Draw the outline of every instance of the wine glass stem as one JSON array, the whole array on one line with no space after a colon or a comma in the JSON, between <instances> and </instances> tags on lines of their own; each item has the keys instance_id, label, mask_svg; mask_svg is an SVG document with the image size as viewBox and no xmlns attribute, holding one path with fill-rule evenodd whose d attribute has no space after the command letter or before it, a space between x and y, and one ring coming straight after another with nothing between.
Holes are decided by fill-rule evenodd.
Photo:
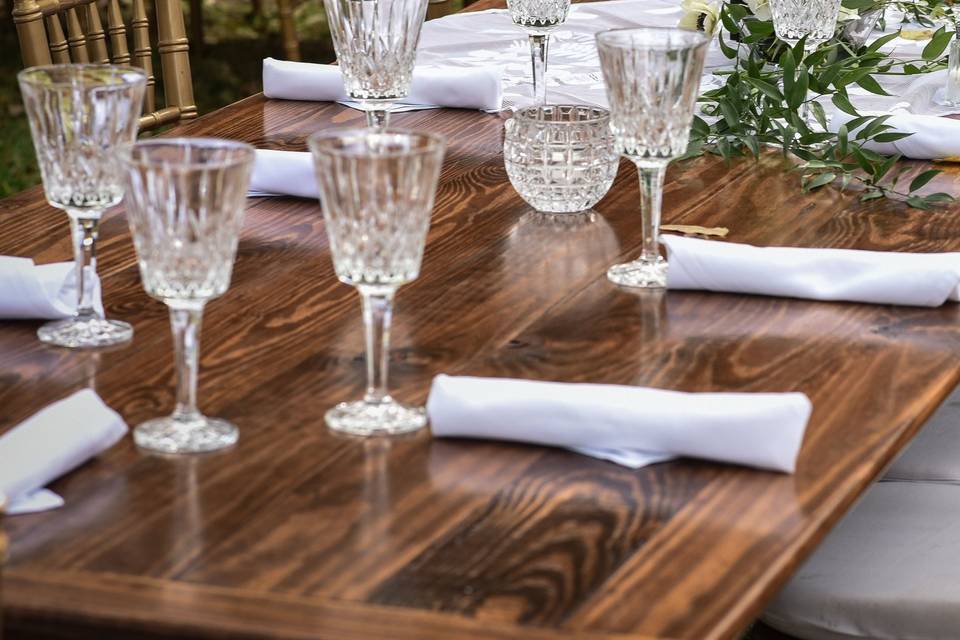
<instances>
[{"instance_id":1,"label":"wine glass stem","mask_svg":"<svg viewBox=\"0 0 960 640\"><path fill-rule=\"evenodd\" d=\"M641 252L640 260L644 262L656 262L659 256L659 230L661 215L662 195L666 172L667 163L663 162L652 163L648 162L636 162L640 184L641 198L642 238L643 242Z\"/></svg>"},{"instance_id":2,"label":"wine glass stem","mask_svg":"<svg viewBox=\"0 0 960 640\"><path fill-rule=\"evenodd\" d=\"M387 389L388 377L390 328L392 316L392 308L395 291L392 287L379 287L361 286L357 288L361 294L365 334L367 378L367 387L364 402L377 404L390 400Z\"/></svg>"},{"instance_id":3,"label":"wine glass stem","mask_svg":"<svg viewBox=\"0 0 960 640\"><path fill-rule=\"evenodd\" d=\"M387 129L389 122L389 110L383 109L365 110L367 124L368 128L375 129Z\"/></svg>"},{"instance_id":4,"label":"wine glass stem","mask_svg":"<svg viewBox=\"0 0 960 640\"><path fill-rule=\"evenodd\" d=\"M533 88L536 104L541 105L546 104L546 80L547 60L549 44L549 35L543 34L531 34L529 38L531 53L533 76Z\"/></svg>"},{"instance_id":5,"label":"wine glass stem","mask_svg":"<svg viewBox=\"0 0 960 640\"><path fill-rule=\"evenodd\" d=\"M71 212L69 213L74 249L77 304L75 318L82 320L89 320L97 317L93 297L95 290L94 282L97 267L96 246L98 235L99 217L88 217Z\"/></svg>"},{"instance_id":6,"label":"wine glass stem","mask_svg":"<svg viewBox=\"0 0 960 640\"><path fill-rule=\"evenodd\" d=\"M201 417L197 407L197 391L199 348L199 340L204 302L191 302L169 306L174 345L175 359L177 374L176 407L173 415L174 419L187 421Z\"/></svg>"}]
</instances>

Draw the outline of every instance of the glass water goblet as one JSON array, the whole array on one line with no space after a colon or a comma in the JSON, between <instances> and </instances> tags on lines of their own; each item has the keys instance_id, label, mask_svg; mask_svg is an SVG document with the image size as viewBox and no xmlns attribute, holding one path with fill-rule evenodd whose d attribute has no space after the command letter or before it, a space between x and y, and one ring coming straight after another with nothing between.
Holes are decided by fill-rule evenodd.
<instances>
[{"instance_id":1,"label":"glass water goblet","mask_svg":"<svg viewBox=\"0 0 960 640\"><path fill-rule=\"evenodd\" d=\"M335 271L342 282L356 287L361 296L365 334L367 381L366 392L362 400L340 403L325 414L326 422L334 430L361 436L407 433L422 428L426 423L425 409L397 403L388 393L389 340L393 298L398 287L418 277L445 147L444 139L435 135L395 129L373 130L323 130L309 138Z\"/></svg>"},{"instance_id":2,"label":"glass water goblet","mask_svg":"<svg viewBox=\"0 0 960 640\"><path fill-rule=\"evenodd\" d=\"M233 445L238 439L237 427L225 420L203 416L196 406L200 326L205 303L225 293L230 282L245 206L247 189L255 154L253 148L243 143L214 139L168 139L140 142L132 147L126 160L127 194L127 216L137 253L144 290L152 297L168 305L173 333L177 375L176 406L171 416L148 420L134 429L134 442L142 448L167 453L192 453L212 451Z\"/></svg>"},{"instance_id":3,"label":"glass water goblet","mask_svg":"<svg viewBox=\"0 0 960 640\"><path fill-rule=\"evenodd\" d=\"M774 27L777 37L792 46L806 38L804 46L805 55L811 53L823 43L832 38L835 32L842 0L769 0ZM801 118L810 125L816 124L810 116L809 99L802 104Z\"/></svg>"},{"instance_id":4,"label":"glass water goblet","mask_svg":"<svg viewBox=\"0 0 960 640\"><path fill-rule=\"evenodd\" d=\"M136 138L147 78L142 69L124 66L66 64L30 68L19 73L18 79L40 169L46 198L49 204L66 212L69 218L74 248L77 307L73 317L44 324L37 333L43 343L70 348L104 347L130 341L134 329L127 323L102 317L95 310L93 296L97 262L96 249L100 218L105 210L119 203L124 196L120 165L120 147L131 144Z\"/></svg>"},{"instance_id":5,"label":"glass water goblet","mask_svg":"<svg viewBox=\"0 0 960 640\"><path fill-rule=\"evenodd\" d=\"M600 61L611 111L611 125L616 141L617 150L637 165L641 195L642 243L641 256L636 260L611 267L606 274L613 283L630 287L659 288L666 287L667 263L659 254L659 230L664 180L668 164L686 151L706 52L710 38L701 32L672 28L641 27L600 32L596 36Z\"/></svg>"},{"instance_id":6,"label":"glass water goblet","mask_svg":"<svg viewBox=\"0 0 960 640\"><path fill-rule=\"evenodd\" d=\"M325 0L324 4L331 34L346 93L359 102L366 115L368 127L382 129L388 126L390 108L398 101L408 96L415 62L417 47L429 0Z\"/></svg>"},{"instance_id":7,"label":"glass water goblet","mask_svg":"<svg viewBox=\"0 0 960 640\"><path fill-rule=\"evenodd\" d=\"M534 105L546 105L546 74L550 32L565 21L569 12L571 0L507 0L508 8L513 22L522 27L528 32L531 51Z\"/></svg>"}]
</instances>

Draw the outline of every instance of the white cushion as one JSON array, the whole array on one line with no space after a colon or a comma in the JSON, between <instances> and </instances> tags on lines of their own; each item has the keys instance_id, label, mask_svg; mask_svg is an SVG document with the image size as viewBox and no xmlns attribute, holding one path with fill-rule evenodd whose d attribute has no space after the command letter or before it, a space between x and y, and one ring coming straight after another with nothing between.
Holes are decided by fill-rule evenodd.
<instances>
[{"instance_id":1,"label":"white cushion","mask_svg":"<svg viewBox=\"0 0 960 640\"><path fill-rule=\"evenodd\" d=\"M936 482L949 482L960 483L960 388L959 386L930 419L906 450L893 464L882 480ZM960 628L955 637L960 638Z\"/></svg>"},{"instance_id":2,"label":"white cushion","mask_svg":"<svg viewBox=\"0 0 960 640\"><path fill-rule=\"evenodd\" d=\"M960 485L892 482L875 484L855 509L839 524L775 599L762 619L772 627L803 640L955 640L960 637Z\"/></svg>"}]
</instances>

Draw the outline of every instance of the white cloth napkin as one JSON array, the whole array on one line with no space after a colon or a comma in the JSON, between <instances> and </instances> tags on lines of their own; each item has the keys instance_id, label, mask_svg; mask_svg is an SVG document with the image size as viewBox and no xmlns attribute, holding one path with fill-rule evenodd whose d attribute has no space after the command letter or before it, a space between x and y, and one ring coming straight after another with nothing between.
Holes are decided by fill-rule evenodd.
<instances>
[{"instance_id":1,"label":"white cloth napkin","mask_svg":"<svg viewBox=\"0 0 960 640\"><path fill-rule=\"evenodd\" d=\"M489 110L495 111L501 108L503 94L501 84L503 69L499 66L486 65L470 68L418 67L414 70L409 97L401 101L399 110L406 110L444 107ZM275 60L267 57L263 62L263 89L266 97L295 100L338 101L353 107L357 104L345 92L339 66Z\"/></svg>"},{"instance_id":2,"label":"white cloth napkin","mask_svg":"<svg viewBox=\"0 0 960 640\"><path fill-rule=\"evenodd\" d=\"M491 378L438 376L434 379L427 405L433 435L507 440L562 447L633 468L680 456L695 457L793 473L812 405L803 393L689 393L616 385L560 383Z\"/></svg>"},{"instance_id":3,"label":"white cloth napkin","mask_svg":"<svg viewBox=\"0 0 960 640\"><path fill-rule=\"evenodd\" d=\"M73 315L76 308L76 284L74 263L70 262L35 265L32 259L0 255L0 319L63 319ZM99 279L95 277L85 279L93 289L94 309L103 315Z\"/></svg>"},{"instance_id":4,"label":"white cloth napkin","mask_svg":"<svg viewBox=\"0 0 960 640\"><path fill-rule=\"evenodd\" d=\"M12 429L0 436L0 491L9 501L6 512L11 515L51 509L61 506L63 502L59 496L42 488L48 483L70 471L116 444L127 432L127 426L121 416L106 405L92 389L84 389L48 406Z\"/></svg>"},{"instance_id":5,"label":"white cloth napkin","mask_svg":"<svg viewBox=\"0 0 960 640\"><path fill-rule=\"evenodd\" d=\"M695 289L822 300L935 307L949 300L960 301L960 253L925 254L813 248L771 247L762 248L749 245L664 235L660 239L669 251L668 289Z\"/></svg>"},{"instance_id":6,"label":"white cloth napkin","mask_svg":"<svg viewBox=\"0 0 960 640\"><path fill-rule=\"evenodd\" d=\"M885 124L891 126L890 133L910 133L914 135L889 143L868 142L864 147L885 155L900 154L905 157L920 160L933 160L952 159L960 157L960 121L940 116L899 113L890 117ZM846 124L853 118L847 114L838 114L830 123L831 130L838 131L841 125ZM850 133L850 139L855 138L855 131Z\"/></svg>"},{"instance_id":7,"label":"white cloth napkin","mask_svg":"<svg viewBox=\"0 0 960 640\"><path fill-rule=\"evenodd\" d=\"M253 196L271 196L286 195L307 198L319 198L312 158L310 152L301 152L257 149L248 195Z\"/></svg>"}]
</instances>

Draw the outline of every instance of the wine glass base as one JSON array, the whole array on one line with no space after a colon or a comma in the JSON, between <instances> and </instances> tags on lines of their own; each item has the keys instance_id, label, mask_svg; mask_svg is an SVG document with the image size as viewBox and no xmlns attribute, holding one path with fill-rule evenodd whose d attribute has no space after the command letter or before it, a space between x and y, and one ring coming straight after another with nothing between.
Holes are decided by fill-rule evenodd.
<instances>
[{"instance_id":1,"label":"wine glass base","mask_svg":"<svg viewBox=\"0 0 960 640\"><path fill-rule=\"evenodd\" d=\"M73 318L46 323L38 329L37 334L41 341L51 345L69 348L93 348L110 346L124 343L130 341L133 336L133 327L125 322L94 317L85 319Z\"/></svg>"},{"instance_id":2,"label":"wine glass base","mask_svg":"<svg viewBox=\"0 0 960 640\"><path fill-rule=\"evenodd\" d=\"M179 419L171 416L149 420L139 425L134 429L133 438L136 445L144 449L169 454L202 453L220 450L235 445L239 435L237 427L225 420L200 415L191 419Z\"/></svg>"},{"instance_id":3,"label":"wine glass base","mask_svg":"<svg viewBox=\"0 0 960 640\"><path fill-rule=\"evenodd\" d=\"M326 423L333 430L353 435L362 436L394 435L412 432L423 428L428 423L424 408L404 405L389 399L379 403L371 403L360 401L340 403L325 414Z\"/></svg>"},{"instance_id":4,"label":"wine glass base","mask_svg":"<svg viewBox=\"0 0 960 640\"><path fill-rule=\"evenodd\" d=\"M659 256L654 260L639 259L631 262L615 265L608 269L607 276L610 281L621 286L639 288L666 288L668 264L664 258Z\"/></svg>"}]
</instances>

